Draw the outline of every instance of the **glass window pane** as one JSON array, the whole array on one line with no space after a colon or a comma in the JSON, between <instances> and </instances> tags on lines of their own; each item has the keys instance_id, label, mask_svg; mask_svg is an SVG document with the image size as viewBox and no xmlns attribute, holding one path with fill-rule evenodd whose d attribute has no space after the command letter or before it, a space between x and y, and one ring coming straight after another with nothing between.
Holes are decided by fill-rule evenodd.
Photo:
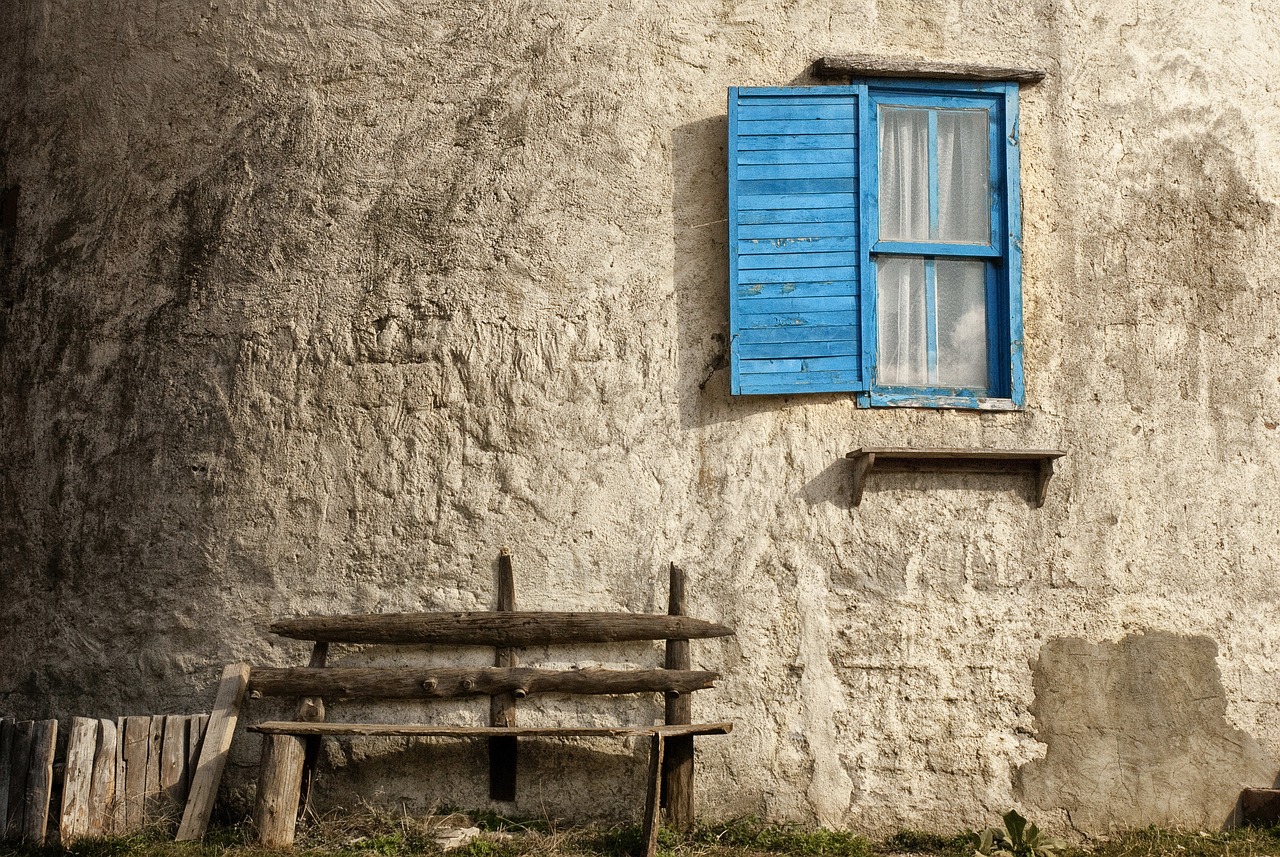
<instances>
[{"instance_id":1,"label":"glass window pane","mask_svg":"<svg viewBox=\"0 0 1280 857\"><path fill-rule=\"evenodd\" d=\"M879 236L881 240L927 240L929 236L928 140L928 109L882 107L879 111Z\"/></svg>"},{"instance_id":2,"label":"glass window pane","mask_svg":"<svg viewBox=\"0 0 1280 857\"><path fill-rule=\"evenodd\" d=\"M988 355L986 289L986 265L981 261L937 259L936 267L937 378L941 386L988 388Z\"/></svg>"},{"instance_id":3,"label":"glass window pane","mask_svg":"<svg viewBox=\"0 0 1280 857\"><path fill-rule=\"evenodd\" d=\"M877 260L877 383L889 385L925 385L928 381L924 259L908 257L883 257Z\"/></svg>"},{"instance_id":4,"label":"glass window pane","mask_svg":"<svg viewBox=\"0 0 1280 857\"><path fill-rule=\"evenodd\" d=\"M989 119L987 109L939 109L937 113L938 207L938 241L985 244L990 242L990 162L988 142Z\"/></svg>"}]
</instances>

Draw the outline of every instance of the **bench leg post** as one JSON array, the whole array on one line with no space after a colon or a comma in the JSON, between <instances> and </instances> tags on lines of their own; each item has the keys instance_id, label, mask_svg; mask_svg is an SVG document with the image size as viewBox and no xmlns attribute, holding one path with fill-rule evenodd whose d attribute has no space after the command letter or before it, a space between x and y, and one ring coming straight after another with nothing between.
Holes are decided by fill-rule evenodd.
<instances>
[{"instance_id":1,"label":"bench leg post","mask_svg":"<svg viewBox=\"0 0 1280 857\"><path fill-rule=\"evenodd\" d=\"M669 827L682 832L690 830L694 822L694 736L675 736L665 739L663 780L665 788L667 821Z\"/></svg>"},{"instance_id":2,"label":"bench leg post","mask_svg":"<svg viewBox=\"0 0 1280 857\"><path fill-rule=\"evenodd\" d=\"M663 761L665 740L660 734L654 733L651 738L649 769L646 792L646 801L643 825L643 853L638 857L655 857L656 853L660 816L660 795L662 780Z\"/></svg>"},{"instance_id":3,"label":"bench leg post","mask_svg":"<svg viewBox=\"0 0 1280 857\"><path fill-rule=\"evenodd\" d=\"M271 734L264 737L258 792L254 815L260 844L269 848L292 846L294 840L305 753L305 742L296 736Z\"/></svg>"}]
</instances>

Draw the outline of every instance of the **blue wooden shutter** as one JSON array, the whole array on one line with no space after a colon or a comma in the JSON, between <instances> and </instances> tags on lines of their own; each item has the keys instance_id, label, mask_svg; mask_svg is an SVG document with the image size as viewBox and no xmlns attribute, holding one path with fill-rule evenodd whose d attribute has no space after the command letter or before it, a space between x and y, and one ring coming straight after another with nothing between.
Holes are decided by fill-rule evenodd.
<instances>
[{"instance_id":1,"label":"blue wooden shutter","mask_svg":"<svg viewBox=\"0 0 1280 857\"><path fill-rule=\"evenodd\" d=\"M729 93L729 214L732 393L767 394L868 390L863 370L858 205L858 88L824 86L795 88L730 88Z\"/></svg>"}]
</instances>

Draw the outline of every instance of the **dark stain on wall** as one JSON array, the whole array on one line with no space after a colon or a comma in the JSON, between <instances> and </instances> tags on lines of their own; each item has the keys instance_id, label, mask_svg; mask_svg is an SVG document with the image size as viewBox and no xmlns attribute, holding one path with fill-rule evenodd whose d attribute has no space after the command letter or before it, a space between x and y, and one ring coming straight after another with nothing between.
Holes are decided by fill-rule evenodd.
<instances>
[{"instance_id":1,"label":"dark stain on wall","mask_svg":"<svg viewBox=\"0 0 1280 857\"><path fill-rule=\"evenodd\" d=\"M1042 811L1061 810L1078 829L1103 830L1110 825L1138 827L1150 824L1187 823L1194 818L1212 829L1232 822L1236 802L1243 786L1270 786L1276 775L1276 763L1252 737L1228 722L1226 698L1216 660L1217 643L1206 637L1154 632L1128 636L1116 642L1091 643L1077 638L1056 638L1044 644L1034 668L1035 701L1033 707L1038 739L1047 746L1045 757L1021 767L1015 782L1023 802Z\"/></svg>"}]
</instances>

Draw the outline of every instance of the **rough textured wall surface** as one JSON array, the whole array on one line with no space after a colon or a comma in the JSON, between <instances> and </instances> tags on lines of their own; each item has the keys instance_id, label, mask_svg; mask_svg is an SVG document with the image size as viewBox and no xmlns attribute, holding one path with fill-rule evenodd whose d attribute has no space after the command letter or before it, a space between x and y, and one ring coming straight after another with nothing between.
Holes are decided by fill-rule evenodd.
<instances>
[{"instance_id":1,"label":"rough textured wall surface","mask_svg":"<svg viewBox=\"0 0 1280 857\"><path fill-rule=\"evenodd\" d=\"M1078 793L1031 784L1117 774L1112 759L1066 750L1084 723L1060 723L1076 709L1044 700L1072 675L1052 666L1065 646L1103 646L1144 633L1222 700L1187 721L1186 764L1214 767L1173 803L1151 789L1087 815L1091 829L1155 820L1217 825L1280 753L1276 666L1280 362L1275 242L1280 150L1280 6L1273 0L1104 0L618 3L601 0L292 2L288 0L16 0L0 7L0 180L4 188L0 349L0 709L19 714L106 715L206 707L221 663L300 663L302 647L264 635L271 617L307 611L488 608L499 544L515 553L523 608L662 609L669 559L690 570L692 612L736 627L736 638L693 645L695 663L724 671L718 690L698 695L694 716L735 719L734 736L700 742L701 810L878 830L986 824L1009 806L1064 829ZM726 367L725 87L806 83L809 62L832 52L1046 68L1048 79L1022 95L1027 410L1017 413L857 409L848 395L731 399ZM1068 451L1041 510L1005 477L880 476L852 510L844 453L862 445L1060 447ZM519 811L567 816L634 812L635 747L533 750L558 787L523 792ZM365 759L389 751L399 772L427 751L368 743L330 751L372 795L419 804L484 802L475 748L441 751L472 766L477 785L393 779ZM1203 753L1197 743L1240 733L1253 739L1245 756ZM1098 689L1120 712L1144 691L1129 681ZM578 779L592 757L617 778ZM632 716L659 716L659 701L628 702Z\"/></svg>"}]
</instances>

